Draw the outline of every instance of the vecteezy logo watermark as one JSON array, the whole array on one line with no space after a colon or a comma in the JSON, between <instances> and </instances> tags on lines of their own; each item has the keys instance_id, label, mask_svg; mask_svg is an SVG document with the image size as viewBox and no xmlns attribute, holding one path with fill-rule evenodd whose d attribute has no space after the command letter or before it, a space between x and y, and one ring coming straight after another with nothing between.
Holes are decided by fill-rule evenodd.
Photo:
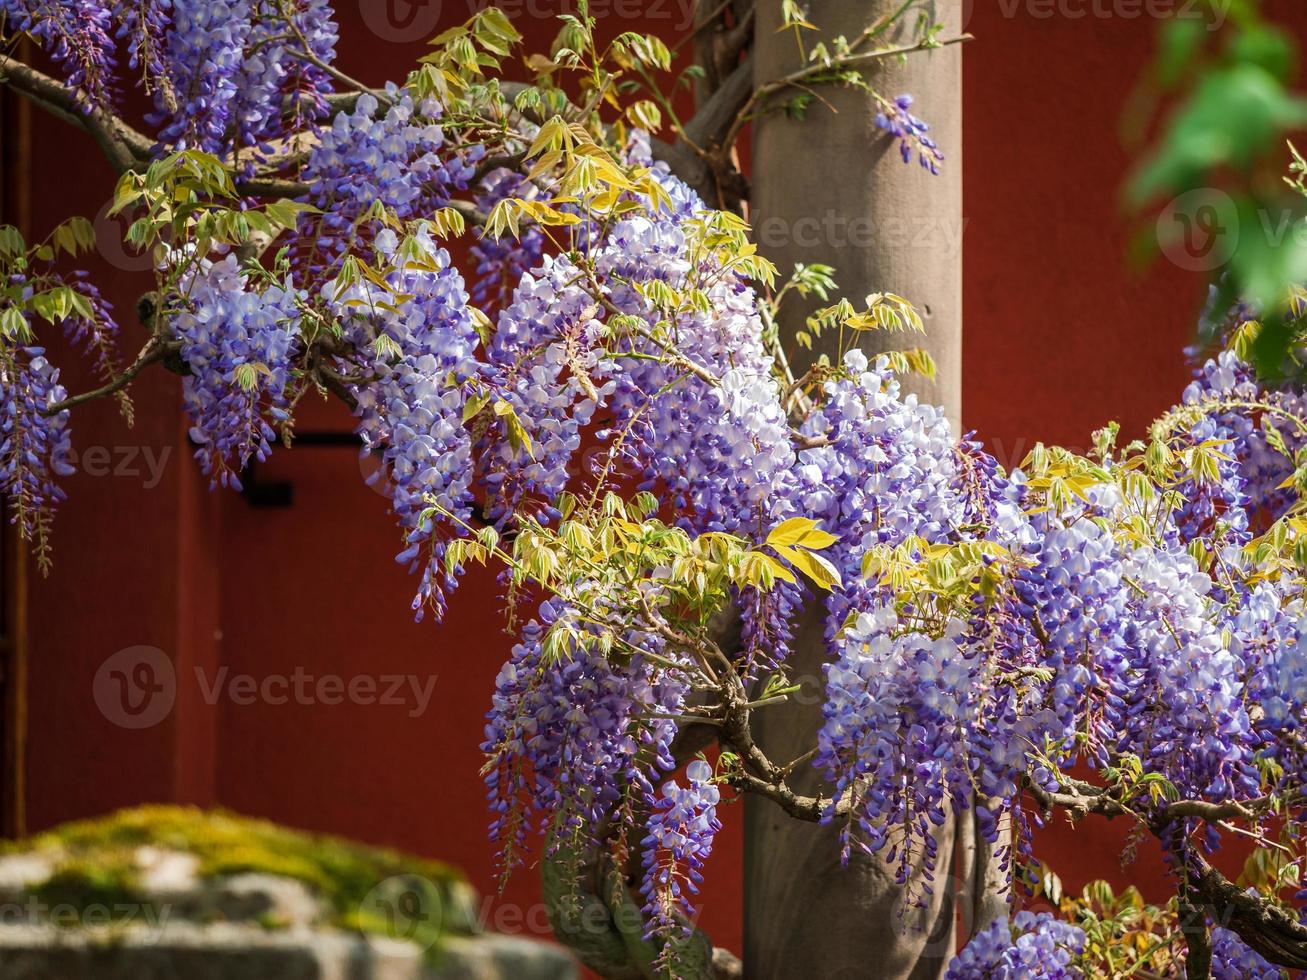
<instances>
[{"instance_id":1,"label":"vecteezy logo watermark","mask_svg":"<svg viewBox=\"0 0 1307 980\"><path fill-rule=\"evenodd\" d=\"M1230 260L1238 246L1241 232L1238 206L1229 195L1220 190L1203 188L1186 193L1175 199L1163 210L1157 221L1157 239L1162 252L1174 264L1189 271L1210 272L1223 266Z\"/></svg>"},{"instance_id":2,"label":"vecteezy logo watermark","mask_svg":"<svg viewBox=\"0 0 1307 980\"><path fill-rule=\"evenodd\" d=\"M165 446L158 449L150 446L89 446L79 450L73 447L59 454L57 462L69 472L78 472L94 478L110 477L141 480L142 487L147 490L154 489L160 483L165 468L172 454L173 447Z\"/></svg>"},{"instance_id":3,"label":"vecteezy logo watermark","mask_svg":"<svg viewBox=\"0 0 1307 980\"><path fill-rule=\"evenodd\" d=\"M196 666L193 673L203 703L211 707L223 701L239 708L259 704L277 707L326 705L378 706L404 709L410 719L422 716L430 706L437 680L437 675L389 674L360 674L347 677L337 674L313 674L299 666L289 674L270 674L259 677L250 674L234 673L225 665L212 672ZM119 651L102 663L93 682L93 696L103 716L114 724L131 730L154 727L168 717L176 703L178 681L172 662L164 652L154 647L140 646Z\"/></svg>"},{"instance_id":4,"label":"vecteezy logo watermark","mask_svg":"<svg viewBox=\"0 0 1307 980\"><path fill-rule=\"evenodd\" d=\"M1240 206L1224 191L1212 188L1201 188L1186 193L1171 201L1158 218L1156 231L1160 250L1174 264L1189 271L1211 272L1229 264L1237 249L1247 244L1264 247L1269 253L1291 243L1297 253L1307 250L1307 219L1301 209Z\"/></svg>"},{"instance_id":5,"label":"vecteezy logo watermark","mask_svg":"<svg viewBox=\"0 0 1307 980\"><path fill-rule=\"evenodd\" d=\"M431 701L437 679L435 675L426 676L393 674L379 675L359 674L348 678L334 674L313 675L298 666L291 675L272 674L259 678L246 674L233 674L224 665L210 680L202 668L196 668L195 673L204 703L214 705L224 698L237 707L261 704L274 706L295 705L340 705L408 707L408 717L416 718L425 713Z\"/></svg>"},{"instance_id":6,"label":"vecteezy logo watermark","mask_svg":"<svg viewBox=\"0 0 1307 980\"><path fill-rule=\"evenodd\" d=\"M379 38L396 43L416 42L430 37L435 34L440 20L443 5L442 0L359 0L359 10L366 27Z\"/></svg>"},{"instance_id":7,"label":"vecteezy logo watermark","mask_svg":"<svg viewBox=\"0 0 1307 980\"><path fill-rule=\"evenodd\" d=\"M360 904L360 918L367 927L365 934L369 943L378 948L386 941L412 944L418 951L428 949L439 938L443 917L443 904L440 890L434 882L420 875L405 874L391 877L381 882L372 889Z\"/></svg>"},{"instance_id":8,"label":"vecteezy logo watermark","mask_svg":"<svg viewBox=\"0 0 1307 980\"><path fill-rule=\"evenodd\" d=\"M809 215L790 222L778 216L765 217L756 228L758 242L764 247L773 249L793 245L799 248L864 249L881 246L900 251L911 249L924 249L950 257L960 254L969 219L927 218L875 218L871 216L851 216L828 209L823 215Z\"/></svg>"},{"instance_id":9,"label":"vecteezy logo watermark","mask_svg":"<svg viewBox=\"0 0 1307 980\"><path fill-rule=\"evenodd\" d=\"M93 697L100 711L110 722L126 729L145 729L159 724L171 713L176 697L176 677L172 661L162 650L147 646L135 646L118 651L102 663L93 681Z\"/></svg>"},{"instance_id":10,"label":"vecteezy logo watermark","mask_svg":"<svg viewBox=\"0 0 1307 980\"><path fill-rule=\"evenodd\" d=\"M994 4L1001 18L1009 20L1022 16L1043 21L1123 20L1128 21L1144 19L1159 20L1170 19L1200 21L1205 23L1210 31L1218 31L1223 27L1235 0L982 0L987 4ZM970 27L977 4L975 0L963 0L963 29Z\"/></svg>"},{"instance_id":11,"label":"vecteezy logo watermark","mask_svg":"<svg viewBox=\"0 0 1307 980\"><path fill-rule=\"evenodd\" d=\"M122 213L113 214L114 202L111 198L100 209L93 222L96 250L107 263L124 272L139 273L150 271L155 265L151 253L134 250L125 244L126 233L132 222L129 215Z\"/></svg>"},{"instance_id":12,"label":"vecteezy logo watermark","mask_svg":"<svg viewBox=\"0 0 1307 980\"><path fill-rule=\"evenodd\" d=\"M410 43L428 39L437 32L445 14L444 23L453 26L493 6L510 19L553 20L563 14L578 14L579 6L576 0L359 0L359 10L366 27L379 38L396 43ZM618 20L668 23L673 31L684 32L693 26L695 0L589 0L588 13L598 21Z\"/></svg>"},{"instance_id":13,"label":"vecteezy logo watermark","mask_svg":"<svg viewBox=\"0 0 1307 980\"><path fill-rule=\"evenodd\" d=\"M50 924L61 930L109 928L133 928L135 943L148 945L157 942L172 914L172 906L166 903L157 905L147 902L92 903L88 904L49 903L33 895L26 898L0 902L0 927L42 924Z\"/></svg>"}]
</instances>

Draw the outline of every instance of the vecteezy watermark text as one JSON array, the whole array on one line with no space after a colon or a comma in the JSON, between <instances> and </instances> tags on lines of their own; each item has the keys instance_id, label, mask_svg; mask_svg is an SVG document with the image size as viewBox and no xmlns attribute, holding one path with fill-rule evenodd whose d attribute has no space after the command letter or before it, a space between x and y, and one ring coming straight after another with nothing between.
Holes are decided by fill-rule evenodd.
<instances>
[{"instance_id":1,"label":"vecteezy watermark text","mask_svg":"<svg viewBox=\"0 0 1307 980\"><path fill-rule=\"evenodd\" d=\"M260 676L236 672L225 666L212 670L197 665L192 671L202 702L211 707L224 703L237 707L264 705L273 707L294 706L372 706L403 709L411 719L424 715L432 702L437 675L397 674L356 674L314 673L298 665L291 673L272 673ZM177 698L179 680L170 657L156 647L136 646L119 651L101 663L93 682L93 697L102 714L113 724L130 729L150 728L164 721L171 713Z\"/></svg>"},{"instance_id":2,"label":"vecteezy watermark text","mask_svg":"<svg viewBox=\"0 0 1307 980\"><path fill-rule=\"evenodd\" d=\"M995 3L1000 16L1008 21L1022 15L1034 20L1051 21L1057 19L1072 21L1097 20L1155 20L1172 19L1204 22L1210 31L1219 31L1224 25L1235 0L966 0L964 7L964 28L969 26L978 3Z\"/></svg>"},{"instance_id":3,"label":"vecteezy watermark text","mask_svg":"<svg viewBox=\"0 0 1307 980\"><path fill-rule=\"evenodd\" d=\"M334 674L313 675L298 666L290 675L272 674L258 678L248 674L234 674L224 665L209 679L201 667L194 670L205 704L215 705L224 698L238 707L259 704L278 706L291 704L332 706L344 704L366 706L409 707L409 717L420 717L429 706L437 678L434 674L423 677L410 674L355 675L347 678Z\"/></svg>"},{"instance_id":4,"label":"vecteezy watermark text","mask_svg":"<svg viewBox=\"0 0 1307 980\"><path fill-rule=\"evenodd\" d=\"M359 0L359 11L367 28L381 39L397 43L410 43L426 39L436 34L442 23L449 25L466 20L490 7L494 7L511 19L555 20L562 14L578 14L579 6L576 0ZM683 33L694 25L695 0L589 0L588 13L598 21L619 20L666 24L672 32Z\"/></svg>"},{"instance_id":5,"label":"vecteezy watermark text","mask_svg":"<svg viewBox=\"0 0 1307 980\"><path fill-rule=\"evenodd\" d=\"M155 940L171 918L172 907L168 904L153 904L149 902L132 902L75 904L67 902L48 902L34 895L0 902L0 926L50 924L61 930L106 928L141 927Z\"/></svg>"},{"instance_id":6,"label":"vecteezy watermark text","mask_svg":"<svg viewBox=\"0 0 1307 980\"><path fill-rule=\"evenodd\" d=\"M854 216L830 210L821 215L808 215L792 221L776 216L763 218L756 228L758 242L765 248L778 248L793 245L799 248L864 249L881 246L901 251L909 249L924 249L954 258L960 253L969 218L877 218L865 215Z\"/></svg>"},{"instance_id":7,"label":"vecteezy watermark text","mask_svg":"<svg viewBox=\"0 0 1307 980\"><path fill-rule=\"evenodd\" d=\"M157 448L150 446L96 446L80 448L72 447L59 454L57 461L70 471L75 471L94 478L110 477L141 480L142 487L147 490L155 488L161 480L166 466L172 454L172 446Z\"/></svg>"}]
</instances>

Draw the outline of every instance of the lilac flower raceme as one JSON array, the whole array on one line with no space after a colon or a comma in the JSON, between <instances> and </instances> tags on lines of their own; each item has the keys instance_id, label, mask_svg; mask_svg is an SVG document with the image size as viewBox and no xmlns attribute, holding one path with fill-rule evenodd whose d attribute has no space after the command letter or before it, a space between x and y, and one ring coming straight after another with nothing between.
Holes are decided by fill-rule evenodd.
<instances>
[{"instance_id":1,"label":"lilac flower raceme","mask_svg":"<svg viewBox=\"0 0 1307 980\"><path fill-rule=\"evenodd\" d=\"M1035 566L1015 583L1017 591L1039 621L1047 636L1042 663L1054 670L1047 707L1057 715L1065 754L1077 752L1072 734L1083 731L1086 740L1079 750L1099 764L1107 764L1110 750L1115 748L1124 700L1130 688L1125 638L1131 598L1129 586L1122 579L1120 546L1109 530L1075 513L1061 517L1042 515L1035 522L1040 534L1032 548ZM1103 502L1115 499L1105 492L1096 498Z\"/></svg>"},{"instance_id":2,"label":"lilac flower raceme","mask_svg":"<svg viewBox=\"0 0 1307 980\"><path fill-rule=\"evenodd\" d=\"M951 963L944 980L1079 980L1085 975L1075 962L1085 949L1086 939L1083 931L1048 914L1021 911L1011 919L999 919L977 934Z\"/></svg>"},{"instance_id":3,"label":"lilac flower raceme","mask_svg":"<svg viewBox=\"0 0 1307 980\"><path fill-rule=\"evenodd\" d=\"M587 648L574 646L556 663L544 657L544 632L561 621L574 621L575 613L560 602L545 602L540 609L541 621L527 624L509 662L501 668L485 732L486 776L493 813L492 837L500 843L503 871L520 862L527 835L554 825L554 840L592 840L604 820L616 818L634 799L653 803L653 776L674 767L670 747L676 724L650 715L675 713L682 707L687 685L676 673L639 654L620 665ZM657 653L663 648L655 638L634 634L626 638L631 647Z\"/></svg>"},{"instance_id":4,"label":"lilac flower raceme","mask_svg":"<svg viewBox=\"0 0 1307 980\"><path fill-rule=\"evenodd\" d=\"M453 519L466 520L471 517L472 442L462 420L470 382L482 373L473 355L478 342L461 276L451 265L449 257L424 228L411 242L411 250L401 255L395 234L385 229L375 242L379 257L393 264L385 291L368 282L343 289L331 282L323 293L349 326L348 334L364 363L351 365L372 377L355 388L359 426L365 452L379 450L383 455L393 509L405 535L405 546L396 559L421 572L421 583L413 603L419 617L428 604L441 616L447 592L456 582L442 564L444 548L440 533ZM433 518L425 513L433 504L447 512Z\"/></svg>"},{"instance_id":5,"label":"lilac flower raceme","mask_svg":"<svg viewBox=\"0 0 1307 980\"><path fill-rule=\"evenodd\" d=\"M117 5L119 22L116 38L126 41L129 57L128 68L141 73L144 87L147 92L161 95L165 103L176 104L175 92L168 74L168 64L166 59L167 33L172 21L173 0L131 0Z\"/></svg>"},{"instance_id":6,"label":"lilac flower raceme","mask_svg":"<svg viewBox=\"0 0 1307 980\"><path fill-rule=\"evenodd\" d=\"M883 100L881 110L876 117L876 125L900 141L900 152L905 163L910 163L915 153L922 167L937 175L944 160L944 155L936 142L929 134L930 127L910 112L914 102L912 96L904 94L892 100Z\"/></svg>"},{"instance_id":7,"label":"lilac flower raceme","mask_svg":"<svg viewBox=\"0 0 1307 980\"><path fill-rule=\"evenodd\" d=\"M324 109L323 95L330 89L330 77L301 53L306 48L321 64L333 61L337 32L327 0L294 0L288 20L278 0L207 0L174 6L161 51L150 59L162 69L156 85L156 121L162 124L159 141L167 146L192 147L220 155L247 150L263 153L269 141L315 120ZM132 35L144 46L159 30L158 14L154 20L144 20Z\"/></svg>"},{"instance_id":8,"label":"lilac flower raceme","mask_svg":"<svg viewBox=\"0 0 1307 980\"><path fill-rule=\"evenodd\" d=\"M29 312L21 311L22 332L15 337L0 336L0 340L17 340L13 346L0 342L0 488L11 503L12 519L26 540L33 542L40 565L48 563L48 531L54 508L66 498L56 479L73 473L68 410L48 414L49 410L68 396L59 379L59 372L45 356L45 349L30 340L34 318ZM12 275L8 285L20 302L29 303L39 293L62 287L77 291L82 306L55 323L70 341L83 348L107 381L114 377L117 327L108 305L81 271L62 278L40 261L23 272ZM130 403L124 401L124 409L130 419Z\"/></svg>"},{"instance_id":9,"label":"lilac flower raceme","mask_svg":"<svg viewBox=\"0 0 1307 980\"><path fill-rule=\"evenodd\" d=\"M512 303L502 311L488 353L498 395L510 405L531 439L530 451L514 445L504 430L494 429L482 457L492 517L502 522L515 514L525 501L549 514L554 499L567 487L571 465L581 445L581 432L612 391L611 364L602 354L599 339L603 324L600 308L577 281L581 271L567 256L549 256L535 272L524 275L514 292Z\"/></svg>"},{"instance_id":10,"label":"lilac flower raceme","mask_svg":"<svg viewBox=\"0 0 1307 980\"><path fill-rule=\"evenodd\" d=\"M1208 409L1190 438L1218 440L1221 452L1231 460L1222 463L1216 493L1227 524L1238 533L1234 543L1246 543L1248 530L1282 515L1294 498L1281 484L1294 470L1293 453L1307 442L1302 431L1291 420L1307 417L1307 400L1294 391L1269 389L1258 383L1251 367L1227 350L1204 364L1199 370L1199 377L1184 390L1182 406ZM1195 514L1195 504L1187 503L1180 523L1218 516L1215 508ZM1266 428L1274 427L1288 455L1276 447ZM1191 489L1206 498L1214 493L1199 487ZM1234 508L1241 508L1242 514L1229 514Z\"/></svg>"},{"instance_id":11,"label":"lilac flower raceme","mask_svg":"<svg viewBox=\"0 0 1307 980\"><path fill-rule=\"evenodd\" d=\"M1227 628L1231 638L1231 651L1248 673L1247 699L1259 709L1251 715L1254 729L1263 754L1279 763L1283 770L1282 785L1289 792L1307 782L1307 751L1297 733L1307 727L1307 614L1302 597L1293 589L1277 584L1263 583L1244 595Z\"/></svg>"},{"instance_id":12,"label":"lilac flower raceme","mask_svg":"<svg viewBox=\"0 0 1307 980\"><path fill-rule=\"evenodd\" d=\"M645 896L646 938L658 930L670 930L676 927L678 916L685 915L682 930L689 932L692 910L687 895L697 894L702 879L701 868L711 851L713 838L722 825L716 817L716 806L720 799L719 791L712 783L712 768L706 761L696 760L687 766L685 788L674 780L665 782L648 821L644 847L645 876L640 891Z\"/></svg>"},{"instance_id":13,"label":"lilac flower raceme","mask_svg":"<svg viewBox=\"0 0 1307 980\"><path fill-rule=\"evenodd\" d=\"M840 646L837 659L827 669L823 724L818 736L818 763L833 782L835 799L851 792L851 814L842 834L845 856L855 846L870 852L886 851L886 860L896 864L899 881L906 881L919 854L923 858L927 879L933 876L936 843L929 829L944 823L953 798L965 801L972 797L963 732L977 722L980 661L966 646L961 622L954 622L938 640L915 632L893 637L896 616L892 608L882 607L860 614Z\"/></svg>"},{"instance_id":14,"label":"lilac flower raceme","mask_svg":"<svg viewBox=\"0 0 1307 980\"><path fill-rule=\"evenodd\" d=\"M309 254L311 267L318 268L338 259L358 237L365 241L377 233L379 226L357 227L371 207L379 203L400 219L427 218L446 204L452 191L466 189L481 151L477 149L462 156L445 152L446 139L439 122L442 110L434 98L416 102L411 94L392 85L386 89L391 103L383 108L375 95L363 94L350 112L338 112L329 127L324 127L305 165L304 178L310 186L309 201L324 213L303 219L301 248Z\"/></svg>"},{"instance_id":15,"label":"lilac flower raceme","mask_svg":"<svg viewBox=\"0 0 1307 980\"><path fill-rule=\"evenodd\" d=\"M117 90L114 74L116 67L112 5L93 0L0 0L0 24L6 33L27 32L43 47L62 70L66 83L75 90L88 108L106 108L111 106Z\"/></svg>"},{"instance_id":16,"label":"lilac flower raceme","mask_svg":"<svg viewBox=\"0 0 1307 980\"><path fill-rule=\"evenodd\" d=\"M47 360L41 347L12 348L0 347L0 488L10 503L13 523L17 525L24 538L35 543L39 561L46 563L48 524L54 509L66 497L54 478L72 473L70 458L71 448L67 410L48 416L46 411L65 399L67 392L59 382L59 371Z\"/></svg>"},{"instance_id":17,"label":"lilac flower raceme","mask_svg":"<svg viewBox=\"0 0 1307 980\"><path fill-rule=\"evenodd\" d=\"M911 535L932 542L944 542L963 521L964 497L961 490L953 437L946 417L938 407L919 404L914 396L904 398L885 358L870 364L860 350L850 350L843 365L848 378L827 382L823 406L807 424L804 432L825 436L829 445L800 454L799 475L803 483L796 511L816 519L839 540L826 554L854 590L862 580L862 559L869 549L879 546L897 546ZM850 610L853 597L838 589L829 599L828 635L834 633Z\"/></svg>"},{"instance_id":18,"label":"lilac flower raceme","mask_svg":"<svg viewBox=\"0 0 1307 980\"><path fill-rule=\"evenodd\" d=\"M1285 973L1247 946L1234 932L1218 926L1211 933L1212 951L1211 980L1283 980Z\"/></svg>"},{"instance_id":19,"label":"lilac flower raceme","mask_svg":"<svg viewBox=\"0 0 1307 980\"><path fill-rule=\"evenodd\" d=\"M170 84L156 92L156 112L150 120L159 126L160 144L181 149L193 148L221 155L231 146L237 100L240 93L245 50L254 29L250 0L205 0L175 6L163 56Z\"/></svg>"},{"instance_id":20,"label":"lilac flower raceme","mask_svg":"<svg viewBox=\"0 0 1307 980\"><path fill-rule=\"evenodd\" d=\"M270 140L312 123L321 113L331 80L321 66L334 60L337 32L328 0L293 0L285 10L281 0L129 0L111 5L92 0L0 0L0 9L10 29L28 32L43 45L63 70L66 81L93 107L111 107L117 87L115 40L125 41L129 69L140 72L144 89L154 96L155 110L149 120L159 127L159 150L198 149L222 156L241 150L263 151Z\"/></svg>"},{"instance_id":21,"label":"lilac flower raceme","mask_svg":"<svg viewBox=\"0 0 1307 980\"><path fill-rule=\"evenodd\" d=\"M75 271L66 280L84 299L91 312L89 317L75 313L64 319L62 325L66 337L80 346L94 363L98 371L105 381L111 380L117 373L117 340L119 329L110 306L84 271Z\"/></svg>"},{"instance_id":22,"label":"lilac flower raceme","mask_svg":"<svg viewBox=\"0 0 1307 980\"><path fill-rule=\"evenodd\" d=\"M266 460L274 434L272 425L287 419L287 391L298 330L298 294L288 285L270 285L260 293L241 276L235 254L216 262L205 261L184 285L182 305L171 321L171 328L181 344L181 355L190 371L183 385L184 401L192 420L191 438L197 443L196 456L214 483L241 489L239 475L251 459Z\"/></svg>"},{"instance_id":23,"label":"lilac flower raceme","mask_svg":"<svg viewBox=\"0 0 1307 980\"><path fill-rule=\"evenodd\" d=\"M1213 583L1188 554L1160 550L1128 553L1121 562L1121 573L1132 591L1124 647L1130 674L1117 751L1135 752L1149 768L1164 772L1186 797L1217 800L1256 796L1259 778L1252 763L1253 738L1243 690L1244 666L1225 644L1209 594Z\"/></svg>"},{"instance_id":24,"label":"lilac flower raceme","mask_svg":"<svg viewBox=\"0 0 1307 980\"><path fill-rule=\"evenodd\" d=\"M334 60L338 32L329 0L292 0L289 19L283 11L283 0L254 0L251 10L251 28L242 59L233 116L238 131L238 146L265 149L269 141L300 129L318 119L325 109L324 97L331 89L331 77L320 67L303 56L305 45L318 63L329 64Z\"/></svg>"}]
</instances>

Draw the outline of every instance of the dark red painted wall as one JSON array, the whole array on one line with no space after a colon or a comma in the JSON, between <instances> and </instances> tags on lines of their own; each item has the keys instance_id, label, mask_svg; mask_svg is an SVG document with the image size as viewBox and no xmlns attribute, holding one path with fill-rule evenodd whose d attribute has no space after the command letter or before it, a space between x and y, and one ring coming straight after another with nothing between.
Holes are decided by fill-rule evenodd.
<instances>
[{"instance_id":1,"label":"dark red painted wall","mask_svg":"<svg viewBox=\"0 0 1307 980\"><path fill-rule=\"evenodd\" d=\"M294 484L294 507L257 510L235 494L208 494L185 446L176 379L156 372L136 386L137 424L128 430L106 402L81 409L73 421L82 463L56 525L56 570L33 586L29 819L33 828L138 802L176 799L225 806L292 824L402 847L462 864L484 893L492 890L477 744L493 678L509 647L491 575L469 574L444 625L414 624L406 603L414 583L392 560L398 541L382 498L361 483L359 462L350 450L304 446L275 454L257 478ZM974 4L966 59L965 219L966 305L965 416L1007 464L1017 463L1036 438L1083 447L1091 430L1116 417L1133 433L1173 402L1188 376L1181 355L1202 297L1200 280L1170 265L1132 274L1117 193L1129 160L1117 137L1121 110L1150 54L1156 22L1130 13L1168 8L1145 0L987 0ZM339 0L346 70L371 82L399 76L424 48L420 38L466 15L466 0L412 7L396 0ZM33 227L42 232L67 213L95 214L109 198L113 181L89 142L38 116L33 144ZM133 729L120 723L152 719L124 713L110 655L141 645L158 648L175 664L173 709L154 725ZM719 942L739 948L740 814L731 806L709 873L704 921ZM1101 875L1119 879L1119 834L1098 828L1044 833L1045 854L1071 884ZM104 255L92 264L123 313L129 350L142 339L130 309L149 281L104 237ZM297 670L329 685L312 704L242 703L241 679L295 678ZM544 931L530 870L517 877L488 923L505 931ZM434 691L424 711L410 691L403 704L337 704L333 678L366 686L355 694L382 696L391 676L411 676ZM505 6L534 37L547 35L555 4L526 0ZM302 409L300 429L349 431L350 419L337 405ZM645 3L653 28L671 36L683 23L678 0ZM1270 5L1307 40L1307 12L1290 0ZM74 357L59 352L71 389L94 383ZM1136 869L1161 889L1156 855L1145 855ZM604 6L615 24L641 4L616 0ZM221 680L236 684L210 704L205 691Z\"/></svg>"}]
</instances>

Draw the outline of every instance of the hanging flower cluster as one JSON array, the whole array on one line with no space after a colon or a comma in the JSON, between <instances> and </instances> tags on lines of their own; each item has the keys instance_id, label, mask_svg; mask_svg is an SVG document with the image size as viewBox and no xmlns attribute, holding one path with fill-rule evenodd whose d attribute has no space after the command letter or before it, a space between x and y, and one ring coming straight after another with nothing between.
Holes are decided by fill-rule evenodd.
<instances>
[{"instance_id":1,"label":"hanging flower cluster","mask_svg":"<svg viewBox=\"0 0 1307 980\"><path fill-rule=\"evenodd\" d=\"M795 378L774 328L782 291L735 216L713 211L653 156L641 132L617 146L526 92L509 101L484 74L507 47L493 12L447 42L405 85L334 95L336 30L326 0L215 0L117 5L0 0L9 24L42 42L88 111L113 107L119 44L154 99L158 162L126 176L124 200L144 213L131 234L163 258L150 353L180 372L199 462L214 482L239 488L242 471L289 435L298 398L330 390L349 403L403 536L398 557L418 577L414 609L441 612L466 563L498 561L518 641L497 679L485 730L486 782L504 872L522 863L534 836L560 861L601 852L640 885L647 934L666 950L686 936L726 786L763 793L802 817L838 825L846 857L870 851L929 893L941 868L937 829L965 810L1009 871L1029 842L1003 840L1004 825L1024 830L1023 794L1046 800L1084 790L1065 770L1087 762L1106 784L1103 799L1159 829L1175 867L1220 834L1168 809L1173 801L1258 808L1302 790L1307 689L1299 451L1307 445L1307 402L1292 388L1267 390L1232 350L1211 359L1145 443L1118 448L1111 430L1086 457L1040 446L1012 473L900 384L899 375L926 362L903 351L868 359L847 338L921 326L907 301L884 293L815 313L809 328L839 329L839 354ZM0 316L0 481L25 534L41 540L70 448L64 387L33 336L33 313L64 327L113 379L112 323L97 292L80 278L38 287L4 231L7 288ZM1018 912L980 932L948 970L952 977L1080 977L1086 935L1046 915ZM813 627L828 643L818 741L809 754L774 765L749 736L750 717L793 694L790 644L804 608L820 601ZM944 156L906 97L884 101L876 124L933 173ZM484 224L466 281L440 240L457 236L468 218ZM1231 934L1216 932L1217 960L1243 976L1262 968ZM677 741L700 726L720 733L721 758L711 765ZM786 781L800 767L816 767L830 795L801 799Z\"/></svg>"}]
</instances>

